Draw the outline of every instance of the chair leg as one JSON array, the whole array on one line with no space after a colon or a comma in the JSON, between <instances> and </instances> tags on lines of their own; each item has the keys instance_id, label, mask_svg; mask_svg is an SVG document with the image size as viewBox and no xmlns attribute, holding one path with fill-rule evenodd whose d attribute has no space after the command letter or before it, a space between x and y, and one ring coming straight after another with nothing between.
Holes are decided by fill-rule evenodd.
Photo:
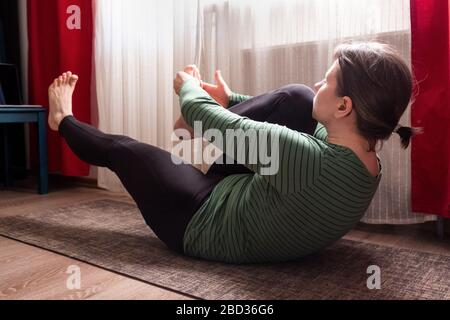
<instances>
[{"instance_id":1,"label":"chair leg","mask_svg":"<svg viewBox=\"0 0 450 320\"><path fill-rule=\"evenodd\" d=\"M2 126L3 135L4 153L4 186L7 188L11 187L10 170L10 159L8 141L7 132L8 134L7 127L7 123Z\"/></svg>"},{"instance_id":2,"label":"chair leg","mask_svg":"<svg viewBox=\"0 0 450 320\"><path fill-rule=\"evenodd\" d=\"M444 228L444 218L440 216L439 215L437 222L437 234L439 238L439 239L443 240L445 235Z\"/></svg>"},{"instance_id":3,"label":"chair leg","mask_svg":"<svg viewBox=\"0 0 450 320\"><path fill-rule=\"evenodd\" d=\"M39 164L39 194L43 195L48 194L48 170L47 147L47 134L46 117L46 113L39 113L38 130L38 142Z\"/></svg>"}]
</instances>

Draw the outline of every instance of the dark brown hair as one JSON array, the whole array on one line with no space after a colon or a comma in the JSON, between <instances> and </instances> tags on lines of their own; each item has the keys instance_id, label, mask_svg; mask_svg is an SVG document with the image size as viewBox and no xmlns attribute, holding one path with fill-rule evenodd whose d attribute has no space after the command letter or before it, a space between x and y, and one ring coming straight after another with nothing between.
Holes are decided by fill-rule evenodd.
<instances>
[{"instance_id":1,"label":"dark brown hair","mask_svg":"<svg viewBox=\"0 0 450 320\"><path fill-rule=\"evenodd\" d=\"M420 131L420 129L399 126L399 121L412 99L414 83L414 77L408 65L390 45L374 42L354 42L339 45L335 50L334 57L338 62L340 67L337 76L337 96L342 97L347 96L351 98L357 121L357 128L360 134L368 140L370 151L375 151L376 143L386 140L395 132L401 136L402 146L406 149L409 145L411 137Z\"/></svg>"}]
</instances>

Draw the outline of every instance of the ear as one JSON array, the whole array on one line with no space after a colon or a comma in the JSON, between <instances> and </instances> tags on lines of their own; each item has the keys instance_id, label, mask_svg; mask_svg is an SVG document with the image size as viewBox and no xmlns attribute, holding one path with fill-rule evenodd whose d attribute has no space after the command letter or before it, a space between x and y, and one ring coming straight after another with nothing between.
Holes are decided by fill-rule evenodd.
<instances>
[{"instance_id":1,"label":"ear","mask_svg":"<svg viewBox=\"0 0 450 320\"><path fill-rule=\"evenodd\" d=\"M353 106L351 98L350 98L346 96L342 98L340 104L339 104L335 113L335 117L338 118L343 118L347 117L351 114L353 110Z\"/></svg>"}]
</instances>

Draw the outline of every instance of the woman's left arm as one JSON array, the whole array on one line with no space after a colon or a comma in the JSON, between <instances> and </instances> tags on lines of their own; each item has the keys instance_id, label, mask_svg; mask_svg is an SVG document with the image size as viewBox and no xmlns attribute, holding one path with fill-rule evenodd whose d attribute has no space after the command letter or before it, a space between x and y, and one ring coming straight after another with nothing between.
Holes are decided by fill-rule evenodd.
<instances>
[{"instance_id":1,"label":"woman's left arm","mask_svg":"<svg viewBox=\"0 0 450 320\"><path fill-rule=\"evenodd\" d=\"M203 137L225 152L229 156L265 178L269 183L282 193L298 192L307 184L311 182L319 171L320 159L320 153L314 143L308 136L278 125L265 122L258 122L235 114L223 108L204 91L195 80L188 80L183 85L179 93L182 113L184 118L189 125L194 128L197 121L197 127L202 129Z\"/></svg>"}]
</instances>

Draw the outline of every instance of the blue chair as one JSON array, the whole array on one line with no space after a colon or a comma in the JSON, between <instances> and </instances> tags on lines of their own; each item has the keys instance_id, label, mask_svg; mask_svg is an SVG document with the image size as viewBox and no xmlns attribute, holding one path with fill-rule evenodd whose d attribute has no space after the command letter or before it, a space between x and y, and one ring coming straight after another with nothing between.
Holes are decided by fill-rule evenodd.
<instances>
[{"instance_id":1,"label":"blue chair","mask_svg":"<svg viewBox=\"0 0 450 320\"><path fill-rule=\"evenodd\" d=\"M38 147L39 169L38 192L43 195L48 193L48 171L47 148L47 110L40 106L22 106L2 105L0 108L0 124L4 124L3 129L5 168L4 167L5 177L5 187L9 187L12 185L12 181L10 177L10 170L8 146L8 139L6 127L6 124L17 123L36 123L38 127Z\"/></svg>"}]
</instances>

